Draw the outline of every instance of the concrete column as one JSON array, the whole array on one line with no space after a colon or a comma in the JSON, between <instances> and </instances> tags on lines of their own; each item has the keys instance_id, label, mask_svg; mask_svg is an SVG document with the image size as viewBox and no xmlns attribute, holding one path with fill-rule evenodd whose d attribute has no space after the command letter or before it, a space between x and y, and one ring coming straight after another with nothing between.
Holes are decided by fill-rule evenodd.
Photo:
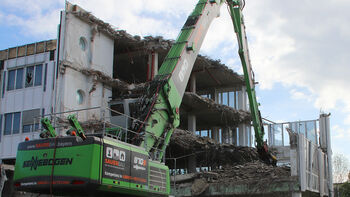
<instances>
[{"instance_id":1,"label":"concrete column","mask_svg":"<svg viewBox=\"0 0 350 197\"><path fill-rule=\"evenodd\" d=\"M192 132L193 132L194 135L196 131L196 116L191 114L189 114L188 117L188 130ZM196 158L195 156L191 156L189 157L188 158L188 166L187 166L189 173L193 173L196 172Z\"/></svg>"},{"instance_id":2,"label":"concrete column","mask_svg":"<svg viewBox=\"0 0 350 197\"><path fill-rule=\"evenodd\" d=\"M306 175L306 156L307 156L305 152L306 147L305 140L305 138L303 134L298 134L298 159L297 159L299 163L299 179L301 191L306 191L307 186ZM307 150L306 150L307 153L309 151Z\"/></svg>"},{"instance_id":3,"label":"concrete column","mask_svg":"<svg viewBox=\"0 0 350 197\"><path fill-rule=\"evenodd\" d=\"M237 100L238 98L237 105L238 105L237 108L241 110L247 110L247 104L246 93L246 89L244 85L241 90L241 91L238 92L238 96Z\"/></svg>"},{"instance_id":4,"label":"concrete column","mask_svg":"<svg viewBox=\"0 0 350 197\"><path fill-rule=\"evenodd\" d=\"M196 116L192 114L189 114L188 117L188 131L192 131L195 135L196 129Z\"/></svg>"},{"instance_id":5,"label":"concrete column","mask_svg":"<svg viewBox=\"0 0 350 197\"><path fill-rule=\"evenodd\" d=\"M330 126L330 122L329 118L330 114L321 114L319 119L320 137L320 144L322 149L325 150L327 155L328 173L329 176L327 177L328 181L328 184L329 196L332 197L334 196L333 185L333 175L332 168L333 170L332 163L332 152L331 145Z\"/></svg>"},{"instance_id":6,"label":"concrete column","mask_svg":"<svg viewBox=\"0 0 350 197\"><path fill-rule=\"evenodd\" d=\"M245 132L246 134L246 128L245 124L240 124L238 128L239 128L239 140L238 138L239 142L238 145L241 146L246 146L245 141L246 141L245 136L246 138Z\"/></svg>"},{"instance_id":7,"label":"concrete column","mask_svg":"<svg viewBox=\"0 0 350 197\"><path fill-rule=\"evenodd\" d=\"M223 128L222 131L222 136L221 134L222 139L222 143L229 143L228 139L229 140L228 136L229 134L228 128Z\"/></svg>"},{"instance_id":8,"label":"concrete column","mask_svg":"<svg viewBox=\"0 0 350 197\"><path fill-rule=\"evenodd\" d=\"M248 144L249 140L249 134L251 130L249 126L247 125L245 125L245 131L244 136L245 134L244 142L244 146L249 146L249 142Z\"/></svg>"},{"instance_id":9,"label":"concrete column","mask_svg":"<svg viewBox=\"0 0 350 197\"><path fill-rule=\"evenodd\" d=\"M219 103L220 102L219 99L218 92L215 88L214 93L214 95L213 100L216 102L214 103Z\"/></svg>"},{"instance_id":10,"label":"concrete column","mask_svg":"<svg viewBox=\"0 0 350 197\"><path fill-rule=\"evenodd\" d=\"M227 128L228 130L228 142L229 144L233 144L233 133L232 128Z\"/></svg>"},{"instance_id":11,"label":"concrete column","mask_svg":"<svg viewBox=\"0 0 350 197\"><path fill-rule=\"evenodd\" d=\"M233 127L232 134L232 144L236 145L237 146L238 145L237 136L237 127L235 127L234 129Z\"/></svg>"},{"instance_id":12,"label":"concrete column","mask_svg":"<svg viewBox=\"0 0 350 197\"><path fill-rule=\"evenodd\" d=\"M325 185L324 184L324 158L323 153L321 149L318 149L318 156L317 154L318 159L319 177L319 188L320 196L324 196L325 195L324 190Z\"/></svg>"},{"instance_id":13,"label":"concrete column","mask_svg":"<svg viewBox=\"0 0 350 197\"><path fill-rule=\"evenodd\" d=\"M212 139L216 140L218 143L220 141L219 136L220 138L219 133L219 128L217 127L213 127L212 130Z\"/></svg>"},{"instance_id":14,"label":"concrete column","mask_svg":"<svg viewBox=\"0 0 350 197\"><path fill-rule=\"evenodd\" d=\"M194 74L192 74L190 80L190 92L196 93L196 75Z\"/></svg>"}]
</instances>

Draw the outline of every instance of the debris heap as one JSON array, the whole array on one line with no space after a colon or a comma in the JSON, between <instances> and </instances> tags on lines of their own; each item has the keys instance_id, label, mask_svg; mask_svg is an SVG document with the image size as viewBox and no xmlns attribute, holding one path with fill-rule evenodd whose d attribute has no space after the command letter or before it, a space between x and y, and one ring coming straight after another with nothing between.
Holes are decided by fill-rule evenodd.
<instances>
[{"instance_id":1,"label":"debris heap","mask_svg":"<svg viewBox=\"0 0 350 197\"><path fill-rule=\"evenodd\" d=\"M202 194L210 185L226 184L245 185L248 192L252 186L255 189L263 190L267 184L275 184L290 182L295 182L296 178L291 176L290 167L286 166L274 166L266 164L261 160L255 148L249 147L242 147L229 144L221 144L212 139L195 135L191 132L183 130L176 129L172 137L168 151L168 156L174 158L178 158L176 166L177 169L186 168L187 163L186 156L196 157L197 166L206 168L200 172L181 175L172 176L172 182L177 184L179 188L191 186L191 191L194 196ZM174 169L174 163L171 158L166 161L169 168ZM177 174L181 171L177 170Z\"/></svg>"}]
</instances>

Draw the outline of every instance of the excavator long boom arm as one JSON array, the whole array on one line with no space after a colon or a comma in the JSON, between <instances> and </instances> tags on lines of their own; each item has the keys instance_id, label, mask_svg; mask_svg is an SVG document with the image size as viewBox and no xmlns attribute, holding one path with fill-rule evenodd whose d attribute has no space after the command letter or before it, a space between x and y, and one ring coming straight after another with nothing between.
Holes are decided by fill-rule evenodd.
<instances>
[{"instance_id":1,"label":"excavator long boom arm","mask_svg":"<svg viewBox=\"0 0 350 197\"><path fill-rule=\"evenodd\" d=\"M142 100L141 103L144 109L141 118L145 120L144 124L140 124L136 130L140 131L144 130L143 139L140 145L145 147L146 151L150 153L154 159L161 160L164 154L165 149L168 144L173 131L179 124L179 108L195 61L197 57L202 44L209 27L213 19L219 16L221 5L225 2L222 0L199 0L195 8L186 21L173 45L164 60L157 75L148 88L147 93Z\"/></svg>"},{"instance_id":2,"label":"excavator long boom arm","mask_svg":"<svg viewBox=\"0 0 350 197\"><path fill-rule=\"evenodd\" d=\"M257 147L259 148L263 146L263 142L264 130L260 112L258 108L258 103L256 97L254 75L250 60L247 39L245 29L244 19L242 13L242 5L241 1L237 0L227 0L228 5L229 7L230 13L234 28L237 37L238 45L238 51L239 55L242 65L244 76L251 112L254 130L255 130L255 138Z\"/></svg>"},{"instance_id":3,"label":"excavator long boom arm","mask_svg":"<svg viewBox=\"0 0 350 197\"><path fill-rule=\"evenodd\" d=\"M264 129L258 102L256 96L254 75L251 64L248 47L247 36L246 36L244 20L242 12L243 7L242 0L226 0L228 5L229 9L235 32L237 37L238 45L238 51L242 65L246 87L250 108L255 135L256 147L261 158L263 160L267 163L275 165L277 161L276 157L269 152L267 144L263 139L264 137Z\"/></svg>"}]
</instances>

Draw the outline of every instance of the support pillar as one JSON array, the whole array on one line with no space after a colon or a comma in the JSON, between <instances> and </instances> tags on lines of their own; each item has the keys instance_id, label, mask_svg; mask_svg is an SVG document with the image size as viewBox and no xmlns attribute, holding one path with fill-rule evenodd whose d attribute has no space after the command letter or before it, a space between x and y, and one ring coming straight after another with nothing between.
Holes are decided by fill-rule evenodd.
<instances>
[{"instance_id":1,"label":"support pillar","mask_svg":"<svg viewBox=\"0 0 350 197\"><path fill-rule=\"evenodd\" d=\"M238 138L239 142L238 145L241 146L246 146L245 141L246 141L245 137L246 138L245 132L246 134L246 128L245 124L240 124L239 127L239 140Z\"/></svg>"},{"instance_id":2,"label":"support pillar","mask_svg":"<svg viewBox=\"0 0 350 197\"><path fill-rule=\"evenodd\" d=\"M196 116L192 114L189 114L188 117L188 131L190 131L194 133L195 135L196 129Z\"/></svg>"},{"instance_id":3,"label":"support pillar","mask_svg":"<svg viewBox=\"0 0 350 197\"><path fill-rule=\"evenodd\" d=\"M192 132L193 132L194 136L195 135L196 129L196 116L192 114L189 114L188 117L188 130ZM188 167L187 165L188 171L189 173L193 173L196 172L196 157L194 156L189 156L188 159Z\"/></svg>"},{"instance_id":4,"label":"support pillar","mask_svg":"<svg viewBox=\"0 0 350 197\"><path fill-rule=\"evenodd\" d=\"M333 178L332 155L331 143L330 126L330 122L329 118L330 114L320 114L319 122L320 134L320 145L323 150L325 150L325 154L327 154L328 174L328 178L327 176L328 182L328 186L329 196L332 197L334 196L333 185Z\"/></svg>"},{"instance_id":5,"label":"support pillar","mask_svg":"<svg viewBox=\"0 0 350 197\"><path fill-rule=\"evenodd\" d=\"M228 137L227 136L228 132L227 134L227 129L226 128L222 128L222 132L221 136L222 140L221 139L222 143L228 143L227 141Z\"/></svg>"},{"instance_id":6,"label":"support pillar","mask_svg":"<svg viewBox=\"0 0 350 197\"><path fill-rule=\"evenodd\" d=\"M241 90L241 91L238 92L238 97L237 100L238 98L237 106L238 104L237 108L240 110L248 110L247 107L247 103L246 88L244 85Z\"/></svg>"},{"instance_id":7,"label":"support pillar","mask_svg":"<svg viewBox=\"0 0 350 197\"><path fill-rule=\"evenodd\" d=\"M212 130L212 139L216 140L218 143L220 141L219 136L220 138L219 133L219 128L217 127L213 127Z\"/></svg>"},{"instance_id":8,"label":"support pillar","mask_svg":"<svg viewBox=\"0 0 350 197\"><path fill-rule=\"evenodd\" d=\"M227 128L228 130L228 142L229 144L233 144L234 143L233 138L233 132L232 128Z\"/></svg>"},{"instance_id":9,"label":"support pillar","mask_svg":"<svg viewBox=\"0 0 350 197\"><path fill-rule=\"evenodd\" d=\"M244 142L244 146L249 146L247 147L251 146L249 144L249 139L251 130L249 126L247 125L245 125L245 135Z\"/></svg>"},{"instance_id":10,"label":"support pillar","mask_svg":"<svg viewBox=\"0 0 350 197\"><path fill-rule=\"evenodd\" d=\"M238 145L237 136L237 127L235 127L234 129L233 127L232 134L232 144L236 145L237 146Z\"/></svg>"},{"instance_id":11,"label":"support pillar","mask_svg":"<svg viewBox=\"0 0 350 197\"><path fill-rule=\"evenodd\" d=\"M193 73L190 78L190 92L195 93L196 93L196 75Z\"/></svg>"},{"instance_id":12,"label":"support pillar","mask_svg":"<svg viewBox=\"0 0 350 197\"><path fill-rule=\"evenodd\" d=\"M158 71L158 53L153 51L148 55L147 73L147 81L149 81L153 80L156 75L157 75Z\"/></svg>"}]
</instances>

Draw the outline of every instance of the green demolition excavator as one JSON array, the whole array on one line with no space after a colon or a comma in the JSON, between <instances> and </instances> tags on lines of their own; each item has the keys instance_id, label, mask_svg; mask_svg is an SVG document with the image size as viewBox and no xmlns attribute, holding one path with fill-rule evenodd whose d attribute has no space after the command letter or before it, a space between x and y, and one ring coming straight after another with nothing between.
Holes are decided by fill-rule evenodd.
<instances>
[{"instance_id":1,"label":"green demolition excavator","mask_svg":"<svg viewBox=\"0 0 350 197\"><path fill-rule=\"evenodd\" d=\"M159 196L166 196L170 194L170 179L169 170L163 161L167 145L174 130L180 123L179 109L192 69L207 31L213 19L219 16L220 8L225 2L229 8L238 42L239 48L239 55L242 63L255 133L257 149L263 160L272 164L277 160L268 152L267 147L263 140L264 132L261 118L256 99L254 80L250 63L242 12L243 2L236 0L200 0L186 21L177 39L169 51L154 80L150 82L146 94L138 101L140 112L136 122L128 135L119 135L122 130L110 128L105 131L122 137L114 139L111 135L97 134L85 135L81 126L74 116L68 116L69 123L72 127L66 135L58 137L49 119L42 119L42 126L46 129L41 135L42 139L26 141L19 144L16 161L14 180L15 187L19 190L35 192L68 195L76 194L83 195L105 192L125 195L146 196L154 195Z\"/></svg>"}]
</instances>

